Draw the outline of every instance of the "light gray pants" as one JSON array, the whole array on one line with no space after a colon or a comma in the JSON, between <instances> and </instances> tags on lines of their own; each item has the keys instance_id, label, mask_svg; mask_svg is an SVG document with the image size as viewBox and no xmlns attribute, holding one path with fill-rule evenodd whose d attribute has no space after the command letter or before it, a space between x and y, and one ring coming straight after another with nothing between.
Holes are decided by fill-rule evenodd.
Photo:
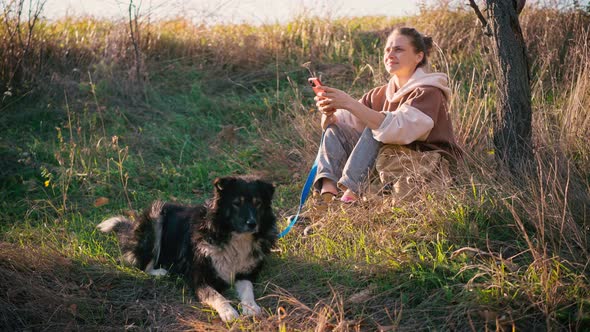
<instances>
[{"instance_id":1,"label":"light gray pants","mask_svg":"<svg viewBox=\"0 0 590 332\"><path fill-rule=\"evenodd\" d=\"M347 126L329 125L325 132L323 142L319 152L320 156L314 186L317 190L321 190L321 179L326 178L337 182L340 187L344 186L352 191L356 194L360 194L366 187L369 177L374 170L375 161L382 143L374 139L371 130L367 128L360 134L352 128Z\"/></svg>"}]
</instances>

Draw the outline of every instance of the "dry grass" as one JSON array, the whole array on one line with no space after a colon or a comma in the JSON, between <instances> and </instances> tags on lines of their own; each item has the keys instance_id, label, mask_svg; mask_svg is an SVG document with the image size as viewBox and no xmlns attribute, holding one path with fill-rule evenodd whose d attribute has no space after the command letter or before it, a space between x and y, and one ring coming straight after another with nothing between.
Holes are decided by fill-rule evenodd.
<instances>
[{"instance_id":1,"label":"dry grass","mask_svg":"<svg viewBox=\"0 0 590 332\"><path fill-rule=\"evenodd\" d=\"M0 247L0 288L2 295L0 310L0 325L5 330L107 330L117 329L142 330L146 328L159 328L167 330L188 329L181 321L181 317L206 317L192 306L180 302L181 290L174 287L172 283L157 281L141 275L127 273L117 270L98 261L81 261L72 259L53 249L22 246L1 242Z\"/></svg>"}]
</instances>

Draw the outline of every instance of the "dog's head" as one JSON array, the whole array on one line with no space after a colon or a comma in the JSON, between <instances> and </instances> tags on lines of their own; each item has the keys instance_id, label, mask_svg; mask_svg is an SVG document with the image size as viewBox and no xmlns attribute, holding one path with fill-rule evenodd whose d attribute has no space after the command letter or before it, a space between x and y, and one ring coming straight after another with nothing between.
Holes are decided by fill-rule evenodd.
<instances>
[{"instance_id":1,"label":"dog's head","mask_svg":"<svg viewBox=\"0 0 590 332\"><path fill-rule=\"evenodd\" d=\"M271 204L274 191L274 186L267 182L257 179L253 179L238 177L224 177L222 178L217 178L214 182L215 189L213 207L217 216L216 227L220 227L227 231L239 233L252 233L263 232L268 229L274 227L275 219L272 210Z\"/></svg>"}]
</instances>

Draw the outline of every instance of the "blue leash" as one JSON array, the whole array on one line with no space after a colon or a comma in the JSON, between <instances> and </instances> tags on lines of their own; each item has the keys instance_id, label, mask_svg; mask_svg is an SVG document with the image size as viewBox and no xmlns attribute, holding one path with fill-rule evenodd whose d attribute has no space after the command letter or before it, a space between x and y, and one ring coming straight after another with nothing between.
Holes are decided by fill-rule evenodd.
<instances>
[{"instance_id":1,"label":"blue leash","mask_svg":"<svg viewBox=\"0 0 590 332\"><path fill-rule=\"evenodd\" d=\"M290 218L291 220L288 226L280 233L278 237L281 238L288 234L296 222L298 218L302 208L308 196L311 189L317 172L317 168L320 155L321 147L323 143L324 137L324 132L322 132L321 140L319 146L317 155L308 175L308 176L300 196L300 203L296 215Z\"/></svg>"}]
</instances>

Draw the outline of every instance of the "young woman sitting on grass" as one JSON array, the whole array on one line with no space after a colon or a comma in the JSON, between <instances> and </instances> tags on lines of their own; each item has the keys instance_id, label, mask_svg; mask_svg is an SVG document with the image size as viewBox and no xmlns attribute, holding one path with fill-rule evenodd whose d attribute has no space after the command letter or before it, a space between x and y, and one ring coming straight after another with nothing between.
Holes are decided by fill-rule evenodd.
<instances>
[{"instance_id":1,"label":"young woman sitting on grass","mask_svg":"<svg viewBox=\"0 0 590 332\"><path fill-rule=\"evenodd\" d=\"M451 121L447 108L450 91L447 84L447 75L442 73L427 73L423 68L427 63L427 58L432 45L432 38L423 36L413 28L404 27L393 30L387 39L384 51L384 66L392 76L387 84L370 90L359 100L338 89L327 86L315 98L318 109L322 112L321 125L325 133L323 144L320 148L320 156L314 187L323 195L337 195L340 189L344 191L340 201L348 203L354 202L366 189L378 157L387 156L383 165L391 171L388 176L379 175L400 198L413 189L407 187L419 183L411 179L407 165L394 165L398 162L414 164L409 170L421 173L440 172L441 156L452 157L457 150ZM435 153L439 158L421 158L424 153ZM419 175L428 178L428 173Z\"/></svg>"}]
</instances>

